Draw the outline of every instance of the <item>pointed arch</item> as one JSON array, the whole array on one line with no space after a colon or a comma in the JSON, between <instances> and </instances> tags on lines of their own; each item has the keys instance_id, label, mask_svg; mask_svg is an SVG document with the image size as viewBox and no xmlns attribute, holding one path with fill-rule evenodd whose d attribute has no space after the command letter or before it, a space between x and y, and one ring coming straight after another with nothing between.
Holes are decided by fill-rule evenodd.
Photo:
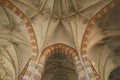
<instances>
[{"instance_id":1,"label":"pointed arch","mask_svg":"<svg viewBox=\"0 0 120 80\"><path fill-rule=\"evenodd\" d=\"M81 54L83 61L87 66L87 64L91 64L92 67L92 65L89 60L87 56L88 53L87 50L88 45L90 36L91 36L92 31L95 24L104 14L116 7L120 5L120 0L114 0L108 4L104 7L94 16L92 18L89 22L84 33L81 46ZM93 72L97 72L95 70L95 68ZM97 76L97 75L91 77L93 77L93 78Z\"/></svg>"},{"instance_id":2,"label":"pointed arch","mask_svg":"<svg viewBox=\"0 0 120 80\"><path fill-rule=\"evenodd\" d=\"M29 34L32 47L32 58L31 59L29 62L30 64L30 61L35 61L36 61L38 54L38 45L36 35L35 33L32 25L28 18L29 17L25 17L27 16L17 7L11 2L8 0L0 0L0 3L6 7L14 13L24 22L26 27ZM23 80L22 79L25 73L26 76L29 76L26 74L30 74L32 73L28 70L27 69L30 65L27 64L20 75L19 80Z\"/></svg>"},{"instance_id":3,"label":"pointed arch","mask_svg":"<svg viewBox=\"0 0 120 80\"><path fill-rule=\"evenodd\" d=\"M61 52L68 56L70 56L74 61L75 66L76 68L76 72L78 76L78 80L82 80L84 78L86 80L85 77L84 70L82 66L78 56L77 55L77 51L73 48L69 46L64 44L58 43L59 44L55 44L48 47L44 49L41 56L39 60L39 64L38 62L35 72L34 79L37 80L41 80L42 75L44 71L45 64L48 58L52 55L58 52Z\"/></svg>"}]
</instances>

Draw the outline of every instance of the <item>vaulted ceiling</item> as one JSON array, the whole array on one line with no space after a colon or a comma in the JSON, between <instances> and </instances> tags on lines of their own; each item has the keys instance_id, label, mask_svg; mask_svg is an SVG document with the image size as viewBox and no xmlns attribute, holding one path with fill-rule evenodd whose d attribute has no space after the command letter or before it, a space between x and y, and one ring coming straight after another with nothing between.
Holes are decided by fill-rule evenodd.
<instances>
[{"instance_id":1,"label":"vaulted ceiling","mask_svg":"<svg viewBox=\"0 0 120 80\"><path fill-rule=\"evenodd\" d=\"M78 46L80 47L82 36L84 32L86 25L87 27L87 22L89 22L89 21L92 17L93 16L103 7L107 4L113 0L94 0L96 1L88 0L37 0L33 1L25 0L10 0L21 10L22 10L25 15L29 18L31 22L34 27L35 32L37 37L39 46L47 46L51 44L58 43L64 43L73 46L73 47ZM43 43L45 44L42 44Z\"/></svg>"},{"instance_id":2,"label":"vaulted ceiling","mask_svg":"<svg viewBox=\"0 0 120 80\"><path fill-rule=\"evenodd\" d=\"M106 6L106 5L115 0L8 0L17 7L24 15L30 22L36 37L36 41L38 46L32 46L31 43L31 39L30 35L34 35L33 33L29 33L32 31L28 31L26 27L26 23L25 25L23 20L18 17L23 17L23 15L17 15L16 16L17 12L13 12L16 10L10 10L11 6L7 2L7 0L4 1L6 1L6 5L2 4L1 0L0 0L1 4L0 5L0 12L1 10L0 17L0 50L5 51L4 53L8 52L10 54L5 54L4 57L9 55L12 57L8 58L7 57L6 63L12 63L11 67L12 71L10 72L16 72L17 78L24 68L24 67L31 58L32 56L32 47L33 49L37 47L38 47L37 52L38 50L39 57L42 53L42 52L47 46L58 43L62 43L70 46L74 48L79 53L76 55L80 55L80 49L84 46L81 46L83 41L82 42L87 26L90 24L88 24L98 12ZM95 24L89 39L87 47L87 51L89 51L89 59L93 62L94 62L96 67L102 63L98 64L96 58L97 54L95 54L99 47L103 46L104 45L112 51L114 52L119 45L119 39L120 31L119 33L120 25L120 15L119 17L120 11L119 7L107 12L104 16L99 19ZM99 70L96 69L98 72L99 74ZM30 28L28 27L28 29L32 29ZM102 69L104 68L99 68Z\"/></svg>"}]
</instances>

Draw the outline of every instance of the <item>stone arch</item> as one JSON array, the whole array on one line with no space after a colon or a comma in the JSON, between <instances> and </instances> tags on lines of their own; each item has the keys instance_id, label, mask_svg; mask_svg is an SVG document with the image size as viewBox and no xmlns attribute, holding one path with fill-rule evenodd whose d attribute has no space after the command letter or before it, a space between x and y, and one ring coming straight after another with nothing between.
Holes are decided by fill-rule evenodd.
<instances>
[{"instance_id":1,"label":"stone arch","mask_svg":"<svg viewBox=\"0 0 120 80\"><path fill-rule=\"evenodd\" d=\"M39 63L37 65L34 77L35 80L41 80L42 75L44 71L44 67L46 62L48 58L49 57L54 54L56 53L54 52L59 52L59 51L64 53L65 54L69 56L71 56L71 57L74 61L75 66L76 68L76 72L78 76L78 80L84 80L82 79L86 80L85 73L84 74L84 69L83 69L80 61L78 56L77 55L77 51L73 48L69 46L64 44L58 43L59 44L55 44L48 47L43 50L45 51L43 51L41 56L39 60Z\"/></svg>"},{"instance_id":2,"label":"stone arch","mask_svg":"<svg viewBox=\"0 0 120 80\"><path fill-rule=\"evenodd\" d=\"M28 18L26 16L21 10L8 0L0 0L1 5L2 4L14 13L22 20L23 20L23 21L25 24L28 32L30 36L30 39L32 47L32 56L31 61L36 61L38 54L38 47L37 40L33 27L30 22ZM26 69L31 65L29 65L27 64L23 70L19 78L21 80L23 77L25 73L26 72L26 74L28 73L32 73L31 72ZM30 61L29 62L30 64ZM31 64L32 64L32 63L31 62ZM26 71L27 70L27 72ZM27 75L26 75L26 76L27 76Z\"/></svg>"},{"instance_id":3,"label":"stone arch","mask_svg":"<svg viewBox=\"0 0 120 80\"><path fill-rule=\"evenodd\" d=\"M104 7L94 16L92 18L89 22L84 33L81 46L81 54L83 61L85 64L89 64L89 60L87 56L88 51L87 51L90 35L91 37L91 33L96 22L106 13L116 7L120 5L120 0L114 0L108 4ZM96 72L96 71L95 70L95 72Z\"/></svg>"}]
</instances>

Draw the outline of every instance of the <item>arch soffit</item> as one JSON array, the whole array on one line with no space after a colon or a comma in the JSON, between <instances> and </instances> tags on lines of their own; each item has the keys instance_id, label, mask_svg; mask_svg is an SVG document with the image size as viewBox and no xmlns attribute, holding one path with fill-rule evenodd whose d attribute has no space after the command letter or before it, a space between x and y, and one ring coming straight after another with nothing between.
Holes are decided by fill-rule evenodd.
<instances>
[{"instance_id":1,"label":"arch soffit","mask_svg":"<svg viewBox=\"0 0 120 80\"><path fill-rule=\"evenodd\" d=\"M77 51L73 48L68 45L60 43L56 43L58 44L54 44L49 46L44 49L41 56L39 61L41 62L42 61L46 61L48 57L49 57L57 52L58 52L65 53L63 54L70 56L73 60L77 61L75 60L79 60L77 53Z\"/></svg>"}]
</instances>

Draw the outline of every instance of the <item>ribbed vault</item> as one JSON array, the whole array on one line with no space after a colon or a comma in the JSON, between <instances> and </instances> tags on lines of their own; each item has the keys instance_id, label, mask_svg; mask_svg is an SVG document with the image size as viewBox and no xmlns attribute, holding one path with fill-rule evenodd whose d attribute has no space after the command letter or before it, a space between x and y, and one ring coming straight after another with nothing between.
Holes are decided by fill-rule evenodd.
<instances>
[{"instance_id":1,"label":"ribbed vault","mask_svg":"<svg viewBox=\"0 0 120 80\"><path fill-rule=\"evenodd\" d=\"M120 26L119 22L120 18L119 16L117 16L120 12L119 10L120 6L118 5L119 6L112 9L106 13L97 21L98 22L94 24L93 31L91 33L90 37L88 38L89 40L89 44L87 45L88 47L86 48L88 52L89 59L93 62L94 62L94 65L97 71L100 76L100 79L105 80L107 80L109 75L111 71L118 67L119 67L118 56L114 56L118 54L119 54L119 49L120 43L119 45L120 37L119 38L120 34L119 32L120 28L119 26ZM118 4L118 2L115 3Z\"/></svg>"},{"instance_id":2,"label":"ribbed vault","mask_svg":"<svg viewBox=\"0 0 120 80\"><path fill-rule=\"evenodd\" d=\"M117 56L119 52L119 41L120 41L119 37L120 33L119 30L120 12L119 10L120 0L33 0L0 0L0 12L1 10L0 17L0 56L1 64L6 63L2 67L0 64L0 79L13 80L17 80L19 76L19 80L25 80L34 79L36 80L41 79L47 58L51 56L60 51L66 55L71 57L74 61L76 68L78 76L78 80L94 80L98 79L98 75L101 80L107 80L108 77L111 71L118 67L119 60ZM117 64L113 64L113 60L114 61L118 60ZM3 72L9 75L1 74ZM10 66L8 68L7 62ZM42 64L42 69L41 67Z\"/></svg>"}]
</instances>

